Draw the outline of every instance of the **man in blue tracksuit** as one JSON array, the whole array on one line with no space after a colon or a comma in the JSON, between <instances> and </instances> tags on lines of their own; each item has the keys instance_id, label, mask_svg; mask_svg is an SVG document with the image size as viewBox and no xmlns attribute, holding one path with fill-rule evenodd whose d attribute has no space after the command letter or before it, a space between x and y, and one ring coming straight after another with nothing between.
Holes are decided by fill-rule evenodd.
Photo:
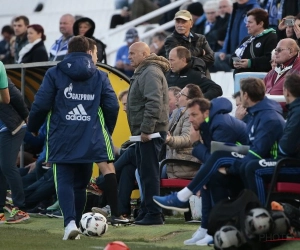
<instances>
[{"instance_id":1,"label":"man in blue tracksuit","mask_svg":"<svg viewBox=\"0 0 300 250\"><path fill-rule=\"evenodd\" d=\"M265 191L264 182L269 181L270 183L273 174L274 168L277 162L277 160L283 157L290 157L300 159L300 135L299 131L300 123L300 84L299 86L300 76L296 74L292 74L285 77L283 92L286 100L288 111L287 121L283 133L283 135L279 141L278 146L278 158L274 159L263 159L253 160L247 163L244 174L242 177L246 188L250 189L256 193L261 203L265 205ZM299 183L300 167L285 167L280 170L279 179L281 181L294 182Z\"/></svg>"},{"instance_id":2,"label":"man in blue tracksuit","mask_svg":"<svg viewBox=\"0 0 300 250\"><path fill-rule=\"evenodd\" d=\"M203 98L192 100L188 110L190 114L189 119L192 125L191 134L191 141L193 144L193 149L192 154L199 159L202 163L206 163L211 155L211 141L216 141L232 143L248 144L248 139L246 131L246 124L243 122L229 115L232 110L232 103L227 99L222 97L214 99L210 102ZM210 189L201 189L202 205L202 215L201 226L192 237L193 238L184 241L184 245L192 245L199 244L202 242L210 241L211 236L207 235L208 218L211 207ZM209 116L204 120L204 116L201 117L201 113Z\"/></svg>"},{"instance_id":3,"label":"man in blue tracksuit","mask_svg":"<svg viewBox=\"0 0 300 250\"><path fill-rule=\"evenodd\" d=\"M52 163L58 199L64 218L65 233L62 240L75 239L79 233L78 228L86 200L86 188L91 176L93 162L109 164L114 160L111 138L116 122L119 108L118 100L106 74L95 67L92 59L97 54L97 49L91 50L87 38L79 35L70 40L68 47L68 55L56 66L48 70L38 91L31 109L28 126L29 131L36 133L48 115L46 145L46 161ZM111 175L110 181L116 184L116 178Z\"/></svg>"},{"instance_id":4,"label":"man in blue tracksuit","mask_svg":"<svg viewBox=\"0 0 300 250\"><path fill-rule=\"evenodd\" d=\"M259 159L263 157L268 157L272 158L276 156L277 144L282 135L285 122L282 116L282 111L279 104L265 97L265 86L262 80L255 78L247 78L242 80L241 81L241 97L243 106L248 108L247 110L250 116L249 122L247 125L247 131L250 143L250 148L248 154L244 156L234 152L217 151L213 153L201 168L195 177L189 185L177 193L174 193L165 197L154 196L154 201L164 208L182 211L188 206L188 200L190 196L196 193L205 185L209 182L213 174L215 174L218 170L225 174L236 175L237 177L244 172L243 163L245 163L252 159ZM211 201L216 202L213 196Z\"/></svg>"}]
</instances>

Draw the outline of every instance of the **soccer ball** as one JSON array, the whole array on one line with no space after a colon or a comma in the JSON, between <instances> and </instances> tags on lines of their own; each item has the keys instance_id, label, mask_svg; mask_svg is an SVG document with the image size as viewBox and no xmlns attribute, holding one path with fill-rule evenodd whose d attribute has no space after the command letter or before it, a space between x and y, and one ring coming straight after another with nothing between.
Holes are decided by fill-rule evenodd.
<instances>
[{"instance_id":1,"label":"soccer ball","mask_svg":"<svg viewBox=\"0 0 300 250\"><path fill-rule=\"evenodd\" d=\"M108 227L107 220L102 214L98 213L95 213L90 212L83 214L80 223L80 230L82 233L83 234L87 236L101 236L107 231Z\"/></svg>"},{"instance_id":2,"label":"soccer ball","mask_svg":"<svg viewBox=\"0 0 300 250\"><path fill-rule=\"evenodd\" d=\"M223 226L220 230L215 233L214 238L214 245L216 249L235 249L239 247L243 244L243 237L240 231L235 228L234 226L228 225L227 226Z\"/></svg>"},{"instance_id":3,"label":"soccer ball","mask_svg":"<svg viewBox=\"0 0 300 250\"><path fill-rule=\"evenodd\" d=\"M289 220L283 211L271 211L271 216L273 220L274 224L272 232L274 234L285 234L289 231L290 227L290 222Z\"/></svg>"},{"instance_id":4,"label":"soccer ball","mask_svg":"<svg viewBox=\"0 0 300 250\"><path fill-rule=\"evenodd\" d=\"M247 235L249 236L254 235L258 235L262 234L269 233L272 227L273 223L273 222L272 218L270 214L266 209L262 208L255 208L250 210L247 214L245 221L245 230Z\"/></svg>"}]
</instances>

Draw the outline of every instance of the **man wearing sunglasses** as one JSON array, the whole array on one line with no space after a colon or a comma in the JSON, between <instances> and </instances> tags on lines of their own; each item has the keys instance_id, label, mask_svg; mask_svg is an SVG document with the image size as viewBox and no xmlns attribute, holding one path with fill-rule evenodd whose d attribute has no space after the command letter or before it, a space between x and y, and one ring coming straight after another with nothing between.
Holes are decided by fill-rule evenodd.
<instances>
[{"instance_id":1,"label":"man wearing sunglasses","mask_svg":"<svg viewBox=\"0 0 300 250\"><path fill-rule=\"evenodd\" d=\"M271 70L266 76L264 80L266 87L266 94L275 95L283 95L283 86L286 75L292 73L300 73L300 67L299 48L295 40L290 38L286 38L279 41L275 50L275 61L278 66Z\"/></svg>"}]
</instances>

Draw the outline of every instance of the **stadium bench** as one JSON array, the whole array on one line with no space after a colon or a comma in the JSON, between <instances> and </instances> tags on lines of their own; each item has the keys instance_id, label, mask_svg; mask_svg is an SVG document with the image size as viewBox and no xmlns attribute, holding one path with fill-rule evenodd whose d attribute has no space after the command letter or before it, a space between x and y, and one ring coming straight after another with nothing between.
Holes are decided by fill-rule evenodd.
<instances>
[{"instance_id":1,"label":"stadium bench","mask_svg":"<svg viewBox=\"0 0 300 250\"><path fill-rule=\"evenodd\" d=\"M280 169L287 166L290 167L300 167L300 159L290 158L283 158L278 161L275 167L271 182L268 188L267 197L265 206L268 208L270 207L271 198L279 201L282 200L300 200L300 179L298 183L286 182L282 182L278 181L278 176L280 173Z\"/></svg>"},{"instance_id":2,"label":"stadium bench","mask_svg":"<svg viewBox=\"0 0 300 250\"><path fill-rule=\"evenodd\" d=\"M160 178L160 185L161 190L168 191L177 191L182 189L188 185L191 181L191 179L183 179L179 178L173 179L164 179ZM179 165L183 165L196 167L200 168L201 164L196 162L186 160L174 159L164 159L160 164L159 166L160 170L160 176L161 178L162 172L163 166L164 166L169 163L174 163ZM184 213L185 218L186 222L192 220L191 212L190 208L189 211Z\"/></svg>"}]
</instances>

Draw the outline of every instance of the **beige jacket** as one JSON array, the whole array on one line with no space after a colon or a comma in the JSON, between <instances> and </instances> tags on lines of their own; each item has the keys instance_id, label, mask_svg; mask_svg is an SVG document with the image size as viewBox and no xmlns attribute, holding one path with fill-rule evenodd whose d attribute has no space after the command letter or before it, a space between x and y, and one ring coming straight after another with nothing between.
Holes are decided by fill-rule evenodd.
<instances>
[{"instance_id":1,"label":"beige jacket","mask_svg":"<svg viewBox=\"0 0 300 250\"><path fill-rule=\"evenodd\" d=\"M196 158L192 156L192 144L190 140L190 130L191 124L190 124L187 111L185 111L179 120L176 126L171 138L167 144L167 152L166 159L179 159L192 161L199 162L199 166L200 168L200 161ZM195 175L199 168L191 167L193 166L188 166L171 164L167 164L167 172L168 178L179 178L192 179ZM175 109L172 113L169 124L171 124L179 109Z\"/></svg>"}]
</instances>

